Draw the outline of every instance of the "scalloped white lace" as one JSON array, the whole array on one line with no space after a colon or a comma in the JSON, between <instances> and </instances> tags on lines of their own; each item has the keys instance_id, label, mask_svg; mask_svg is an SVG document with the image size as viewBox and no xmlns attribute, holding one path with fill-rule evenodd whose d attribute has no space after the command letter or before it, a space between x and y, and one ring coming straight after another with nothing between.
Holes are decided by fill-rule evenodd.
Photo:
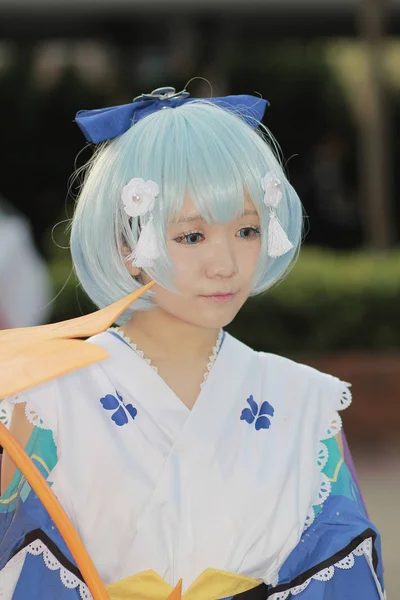
<instances>
[{"instance_id":1,"label":"scalloped white lace","mask_svg":"<svg viewBox=\"0 0 400 600\"><path fill-rule=\"evenodd\" d=\"M43 544L39 539L26 546L26 551L31 554L37 556L42 555L42 557L46 567L50 570L54 571L59 570L59 574L61 582L66 588L73 589L79 588L79 593L82 600L93 600L90 592L87 586L83 582L64 567L61 564L50 551L45 544Z\"/></svg>"},{"instance_id":2,"label":"scalloped white lace","mask_svg":"<svg viewBox=\"0 0 400 600\"><path fill-rule=\"evenodd\" d=\"M202 389L209 375L217 357L222 344L223 336L223 331L224 330L220 329L218 337L215 346L213 347L211 355L209 357L209 361L207 365L207 369L205 373L204 374L203 381L201 384L200 388Z\"/></svg>"},{"instance_id":3,"label":"scalloped white lace","mask_svg":"<svg viewBox=\"0 0 400 600\"><path fill-rule=\"evenodd\" d=\"M117 332L120 337L152 368L158 374L158 368L154 365L152 363L151 359L145 357L144 352L139 349L136 344L131 341L130 337L125 334L119 326L114 326L106 330L112 332ZM223 331L221 328L216 342L216 343L208 360L207 369L204 375L203 380L200 387L203 388L204 384L207 379L216 359L222 343Z\"/></svg>"},{"instance_id":4,"label":"scalloped white lace","mask_svg":"<svg viewBox=\"0 0 400 600\"><path fill-rule=\"evenodd\" d=\"M120 337L134 350L134 352L140 356L157 374L158 372L158 368L152 364L151 359L145 357L144 352L139 349L136 344L131 341L130 337L125 334L121 328L117 326L114 326L107 329L107 331L112 332L117 332Z\"/></svg>"},{"instance_id":5,"label":"scalloped white lace","mask_svg":"<svg viewBox=\"0 0 400 600\"><path fill-rule=\"evenodd\" d=\"M43 417L38 414L36 410L29 405L29 402L26 397L17 395L16 395L9 398L9 401L13 404L25 403L25 415L29 423L30 423L36 427L43 429L48 430L52 432L54 442L57 448L57 434L47 421Z\"/></svg>"},{"instance_id":6,"label":"scalloped white lace","mask_svg":"<svg viewBox=\"0 0 400 600\"><path fill-rule=\"evenodd\" d=\"M338 404L330 422L322 438L319 443L317 454L317 465L320 472L320 479L319 488L316 496L313 501L305 521L304 530L308 529L314 521L315 517L314 507L322 505L330 495L331 489L331 484L328 478L323 471L329 459L329 452L327 447L323 441L335 436L341 431L342 425L342 420L338 412L349 407L352 401L352 397L350 389L351 384L334 378L342 388L341 393L338 398Z\"/></svg>"},{"instance_id":7,"label":"scalloped white lace","mask_svg":"<svg viewBox=\"0 0 400 600\"><path fill-rule=\"evenodd\" d=\"M344 558L332 565L318 572L299 586L296 586L288 590L271 595L271 600L286 600L291 594L294 596L298 595L308 587L312 580L323 581L321 582L329 581L335 575L335 569L349 570L355 565L355 557L365 555L369 563L372 564L372 537L365 540Z\"/></svg>"},{"instance_id":8,"label":"scalloped white lace","mask_svg":"<svg viewBox=\"0 0 400 600\"><path fill-rule=\"evenodd\" d=\"M11 408L9 402L5 399L0 402L0 421L5 427L9 428L11 420Z\"/></svg>"}]
</instances>

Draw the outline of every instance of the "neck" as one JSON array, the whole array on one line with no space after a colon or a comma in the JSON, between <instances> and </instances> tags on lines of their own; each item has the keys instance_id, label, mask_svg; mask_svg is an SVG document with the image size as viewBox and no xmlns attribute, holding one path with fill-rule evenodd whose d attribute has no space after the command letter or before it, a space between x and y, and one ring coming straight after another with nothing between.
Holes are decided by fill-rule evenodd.
<instances>
[{"instance_id":1,"label":"neck","mask_svg":"<svg viewBox=\"0 0 400 600\"><path fill-rule=\"evenodd\" d=\"M122 328L125 334L147 355L151 356L154 361L160 360L184 360L196 358L208 357L217 340L220 330L204 328L183 321L159 309L154 309L149 311L137 311L134 315Z\"/></svg>"}]
</instances>

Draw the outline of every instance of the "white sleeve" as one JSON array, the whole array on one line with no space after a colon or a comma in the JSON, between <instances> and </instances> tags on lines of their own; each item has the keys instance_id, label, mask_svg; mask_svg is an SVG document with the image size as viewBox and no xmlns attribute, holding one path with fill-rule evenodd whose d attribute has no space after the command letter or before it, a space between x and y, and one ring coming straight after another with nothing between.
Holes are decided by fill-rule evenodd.
<instances>
[{"instance_id":1,"label":"white sleeve","mask_svg":"<svg viewBox=\"0 0 400 600\"><path fill-rule=\"evenodd\" d=\"M26 549L24 549L19 552L6 564L4 568L0 570L0 598L3 600L12 600L15 589L23 567L26 554Z\"/></svg>"},{"instance_id":2,"label":"white sleeve","mask_svg":"<svg viewBox=\"0 0 400 600\"><path fill-rule=\"evenodd\" d=\"M57 445L58 419L57 400L60 394L59 387L59 379L54 379L9 397L4 400L5 404L5 410L11 412L15 404L25 403L25 414L28 421L33 425L40 428L52 431L55 444Z\"/></svg>"}]
</instances>

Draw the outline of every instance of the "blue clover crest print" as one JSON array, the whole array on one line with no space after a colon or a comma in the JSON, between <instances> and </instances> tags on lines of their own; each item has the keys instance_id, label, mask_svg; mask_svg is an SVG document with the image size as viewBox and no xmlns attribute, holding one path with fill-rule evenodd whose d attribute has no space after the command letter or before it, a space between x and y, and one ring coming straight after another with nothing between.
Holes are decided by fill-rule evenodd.
<instances>
[{"instance_id":1,"label":"blue clover crest print","mask_svg":"<svg viewBox=\"0 0 400 600\"><path fill-rule=\"evenodd\" d=\"M261 429L267 429L271 426L271 421L269 417L274 417L274 409L268 401L264 401L259 408L252 395L250 395L246 400L250 408L243 408L240 419L247 422L249 424L253 424L255 421L255 428L257 431Z\"/></svg>"},{"instance_id":2,"label":"blue clover crest print","mask_svg":"<svg viewBox=\"0 0 400 600\"><path fill-rule=\"evenodd\" d=\"M128 423L129 419L129 415L134 420L137 414L137 409L131 404L124 404L123 399L117 391L116 396L109 394L105 395L104 397L100 398L100 402L105 410L114 411L111 417L112 421L118 426L122 426Z\"/></svg>"}]
</instances>

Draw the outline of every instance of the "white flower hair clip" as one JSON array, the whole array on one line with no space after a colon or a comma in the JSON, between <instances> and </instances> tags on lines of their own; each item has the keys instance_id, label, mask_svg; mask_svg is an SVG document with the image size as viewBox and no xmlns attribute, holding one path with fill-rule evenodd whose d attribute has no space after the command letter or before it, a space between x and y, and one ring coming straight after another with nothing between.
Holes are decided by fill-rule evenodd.
<instances>
[{"instance_id":1,"label":"white flower hair clip","mask_svg":"<svg viewBox=\"0 0 400 600\"><path fill-rule=\"evenodd\" d=\"M280 223L277 215L276 208L283 198L283 194L281 188L282 183L275 173L269 170L261 180L262 188L264 192L264 204L270 208L270 217L268 229L268 255L275 258L283 255L293 248L293 244L289 240L287 235Z\"/></svg>"},{"instance_id":2,"label":"white flower hair clip","mask_svg":"<svg viewBox=\"0 0 400 600\"><path fill-rule=\"evenodd\" d=\"M154 262L160 255L156 233L153 221L153 216L152 212L155 204L155 200L159 193L159 187L157 183L151 180L146 181L141 178L133 178L124 187L121 194L121 198L124 205L124 210L128 216L140 218L141 229L135 250L128 256L127 260L131 260L133 265L139 268L149 268L154 266ZM143 216L150 213L146 223L142 223Z\"/></svg>"}]
</instances>

